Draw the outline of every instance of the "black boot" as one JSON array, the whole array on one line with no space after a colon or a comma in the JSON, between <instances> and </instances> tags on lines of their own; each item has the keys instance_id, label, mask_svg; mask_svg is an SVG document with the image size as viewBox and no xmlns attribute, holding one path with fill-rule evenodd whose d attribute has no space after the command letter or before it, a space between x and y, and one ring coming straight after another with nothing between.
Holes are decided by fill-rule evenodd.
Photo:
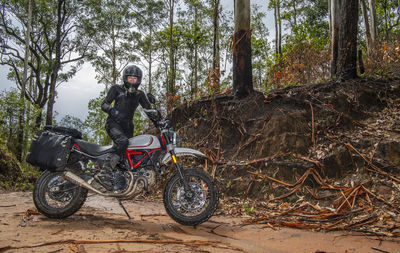
<instances>
[{"instance_id":1,"label":"black boot","mask_svg":"<svg viewBox=\"0 0 400 253\"><path fill-rule=\"evenodd\" d=\"M103 167L107 169L114 170L120 159L120 156L114 153L109 153L106 158L104 163Z\"/></svg>"}]
</instances>

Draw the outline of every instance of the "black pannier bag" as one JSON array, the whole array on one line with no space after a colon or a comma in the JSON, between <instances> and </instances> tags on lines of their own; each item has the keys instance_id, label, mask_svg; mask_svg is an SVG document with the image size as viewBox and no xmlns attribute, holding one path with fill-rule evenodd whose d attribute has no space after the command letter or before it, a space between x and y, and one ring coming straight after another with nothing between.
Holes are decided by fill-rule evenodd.
<instances>
[{"instance_id":1,"label":"black pannier bag","mask_svg":"<svg viewBox=\"0 0 400 253\"><path fill-rule=\"evenodd\" d=\"M67 135L63 135L49 131L45 130L40 130L34 138L30 147L27 157L27 162L35 166L39 167L43 170L55 170L58 168L64 167L67 163L69 154L71 150L73 144L71 136Z\"/></svg>"},{"instance_id":2,"label":"black pannier bag","mask_svg":"<svg viewBox=\"0 0 400 253\"><path fill-rule=\"evenodd\" d=\"M64 135L68 135L76 139L82 139L82 133L79 131L73 128L69 128L61 126L47 125L43 128L43 130L47 130L51 132L58 133Z\"/></svg>"}]
</instances>

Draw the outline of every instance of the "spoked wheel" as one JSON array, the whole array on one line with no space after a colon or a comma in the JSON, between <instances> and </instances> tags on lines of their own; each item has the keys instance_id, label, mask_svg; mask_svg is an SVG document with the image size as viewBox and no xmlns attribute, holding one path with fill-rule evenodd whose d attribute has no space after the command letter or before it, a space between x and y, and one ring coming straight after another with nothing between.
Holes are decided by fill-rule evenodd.
<instances>
[{"instance_id":1,"label":"spoked wheel","mask_svg":"<svg viewBox=\"0 0 400 253\"><path fill-rule=\"evenodd\" d=\"M199 169L187 169L183 171L189 186L190 190L186 192L180 177L178 173L171 177L164 190L163 201L164 199L164 205L169 216L182 225L194 226L202 223L208 220L212 216L216 209L218 204L218 190L213 181L207 173Z\"/></svg>"},{"instance_id":2,"label":"spoked wheel","mask_svg":"<svg viewBox=\"0 0 400 253\"><path fill-rule=\"evenodd\" d=\"M73 214L81 208L87 197L87 190L72 183L64 179L63 172L55 172L45 171L40 176L36 182L34 187L33 196L34 203L36 207L41 213L50 218L64 218Z\"/></svg>"}]
</instances>

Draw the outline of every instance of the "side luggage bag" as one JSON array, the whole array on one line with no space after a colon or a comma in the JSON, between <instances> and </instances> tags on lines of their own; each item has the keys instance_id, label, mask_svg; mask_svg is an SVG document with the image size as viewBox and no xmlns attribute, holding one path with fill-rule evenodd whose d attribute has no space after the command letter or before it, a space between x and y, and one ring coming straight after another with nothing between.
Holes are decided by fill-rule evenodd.
<instances>
[{"instance_id":1,"label":"side luggage bag","mask_svg":"<svg viewBox=\"0 0 400 253\"><path fill-rule=\"evenodd\" d=\"M36 135L33 140L28 153L27 158L27 162L35 166L39 167L43 170L55 170L65 166L68 160L69 155L73 144L71 136L63 135L45 130L40 130Z\"/></svg>"}]
</instances>

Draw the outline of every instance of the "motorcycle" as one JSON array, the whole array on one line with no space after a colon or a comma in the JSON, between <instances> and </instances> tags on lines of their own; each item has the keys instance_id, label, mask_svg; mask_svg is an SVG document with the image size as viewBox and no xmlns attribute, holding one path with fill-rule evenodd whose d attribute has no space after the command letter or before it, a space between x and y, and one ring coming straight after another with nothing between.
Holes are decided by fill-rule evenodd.
<instances>
[{"instance_id":1,"label":"motorcycle","mask_svg":"<svg viewBox=\"0 0 400 253\"><path fill-rule=\"evenodd\" d=\"M83 205L90 191L102 196L116 198L128 217L131 218L122 203L123 200L130 200L157 186L157 182L165 173L168 164L171 160L176 170L168 180L163 191L163 201L167 214L174 220L182 225L195 226L208 220L216 210L218 203L218 190L214 181L203 169L195 168L183 168L177 158L189 156L205 160L206 156L201 152L193 149L180 147L179 135L174 130L170 121L162 117L159 109L151 109L144 112L155 121L161 136L147 135L139 135L129 139L129 146L117 165L117 169L112 170L103 165L108 155L112 150L112 146L102 146L69 136L67 138L71 143L67 151L65 166L44 170L35 183L33 193L34 203L39 212L50 218L65 218L77 212ZM152 95L148 94L149 99L154 108L155 100ZM59 133L56 129L52 128L47 130ZM66 146L64 140L62 146Z\"/></svg>"}]
</instances>

